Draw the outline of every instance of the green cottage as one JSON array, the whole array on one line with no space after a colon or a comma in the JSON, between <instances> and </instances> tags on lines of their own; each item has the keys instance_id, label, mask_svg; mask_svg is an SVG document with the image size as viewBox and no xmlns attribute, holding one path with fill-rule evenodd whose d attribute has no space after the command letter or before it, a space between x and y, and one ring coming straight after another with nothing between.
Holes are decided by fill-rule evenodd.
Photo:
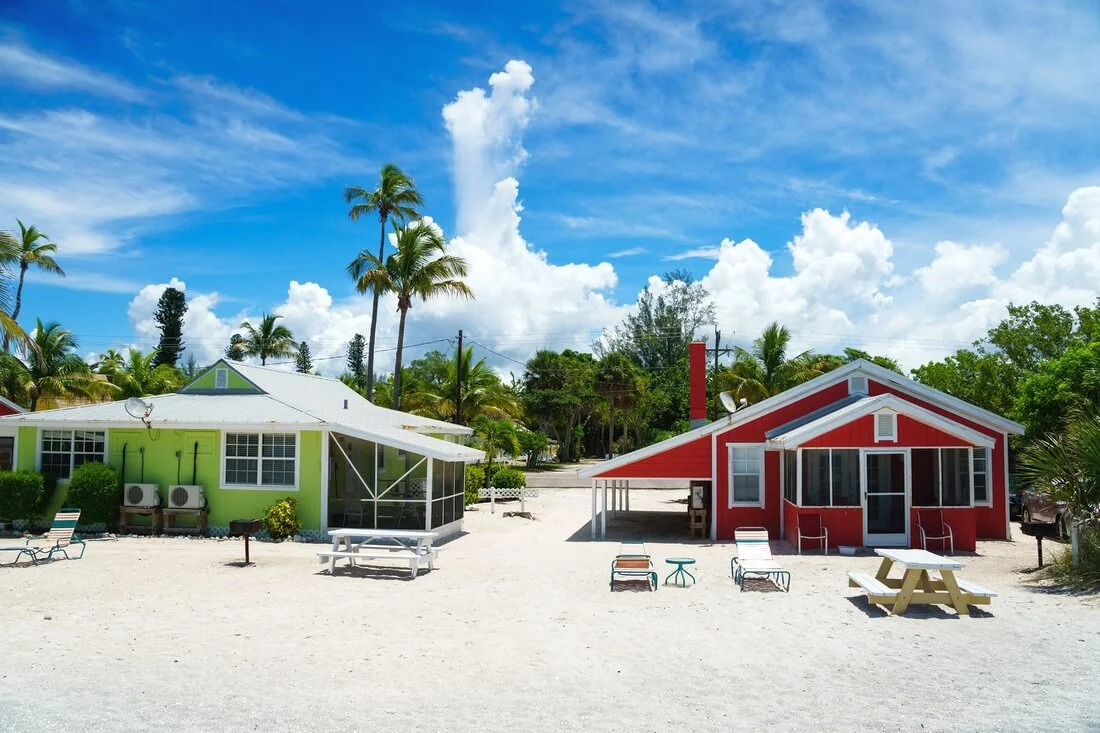
<instances>
[{"instance_id":1,"label":"green cottage","mask_svg":"<svg viewBox=\"0 0 1100 733\"><path fill-rule=\"evenodd\" d=\"M103 461L120 472L124 489L140 483L145 487L122 494L135 497L146 491L145 503L158 500L163 508L206 504L210 534L225 534L232 519L261 517L265 508L283 496L296 498L303 535L321 540L329 527L428 529L447 535L460 532L463 514L465 463L483 460L484 453L465 445L472 429L374 405L338 380L221 360L176 393L142 398L149 411L144 421L119 401L0 417L0 437L14 438L15 469L53 473L64 484L76 466L89 461Z\"/></svg>"}]
</instances>

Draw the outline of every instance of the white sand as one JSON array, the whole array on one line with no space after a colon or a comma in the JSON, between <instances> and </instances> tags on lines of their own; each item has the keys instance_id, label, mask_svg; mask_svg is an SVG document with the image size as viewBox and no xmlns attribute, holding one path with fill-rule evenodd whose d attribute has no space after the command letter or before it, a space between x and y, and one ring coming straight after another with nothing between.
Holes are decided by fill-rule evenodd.
<instances>
[{"instance_id":1,"label":"white sand","mask_svg":"<svg viewBox=\"0 0 1100 733\"><path fill-rule=\"evenodd\" d=\"M168 726L176 730L534 731L923 730L1094 730L1100 728L1100 603L1095 599L1032 591L1018 570L1034 566L1034 542L982 543L962 574L1000 592L987 613L960 620L950 611L920 607L909 617L890 617L868 607L846 583L845 570L876 568L876 557L782 557L794 576L791 594L738 590L730 578L731 545L648 544L655 557L684 554L698 558L695 587L609 593L607 570L617 544L567 540L578 530L587 539L588 491L562 490L531 502L537 521L468 513L467 535L448 544L435 571L408 582L399 572L329 576L313 557L318 545L253 543L254 568L225 566L244 555L241 542L143 538L91 542L83 561L0 569L0 730L146 730ZM668 492L632 492L632 507L670 507Z\"/></svg>"}]
</instances>

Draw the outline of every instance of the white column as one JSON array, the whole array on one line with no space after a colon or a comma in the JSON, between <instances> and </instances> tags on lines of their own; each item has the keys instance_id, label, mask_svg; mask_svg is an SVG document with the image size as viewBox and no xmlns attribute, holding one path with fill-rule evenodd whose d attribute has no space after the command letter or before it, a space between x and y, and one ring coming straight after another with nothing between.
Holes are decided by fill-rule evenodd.
<instances>
[{"instance_id":1,"label":"white column","mask_svg":"<svg viewBox=\"0 0 1100 733\"><path fill-rule=\"evenodd\" d=\"M433 468L434 460L429 457L427 460L427 465L425 497L426 506L425 519L425 530L430 532L432 523L432 509L433 487Z\"/></svg>"},{"instance_id":2,"label":"white column","mask_svg":"<svg viewBox=\"0 0 1100 733\"><path fill-rule=\"evenodd\" d=\"M591 496L591 518L590 523L591 539L595 540L597 535L597 493L598 479L592 479Z\"/></svg>"},{"instance_id":3,"label":"white column","mask_svg":"<svg viewBox=\"0 0 1100 733\"><path fill-rule=\"evenodd\" d=\"M328 529L329 513L329 493L330 489L329 485L330 479L329 471L330 457L329 452L330 432L325 430L321 432L321 507L320 530L323 536Z\"/></svg>"},{"instance_id":4,"label":"white column","mask_svg":"<svg viewBox=\"0 0 1100 733\"><path fill-rule=\"evenodd\" d=\"M630 512L629 487L629 480L624 481L625 508L625 512Z\"/></svg>"},{"instance_id":5,"label":"white column","mask_svg":"<svg viewBox=\"0 0 1100 733\"><path fill-rule=\"evenodd\" d=\"M602 492L601 511L601 526L600 535L601 539L606 538L607 508L608 488L607 483L605 480Z\"/></svg>"}]
</instances>

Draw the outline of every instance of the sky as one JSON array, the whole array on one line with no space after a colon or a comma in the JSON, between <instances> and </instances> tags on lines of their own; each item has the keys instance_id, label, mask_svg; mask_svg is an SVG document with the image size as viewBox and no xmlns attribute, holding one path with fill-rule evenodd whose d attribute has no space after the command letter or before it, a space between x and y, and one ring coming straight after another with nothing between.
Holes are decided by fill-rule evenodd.
<instances>
[{"instance_id":1,"label":"sky","mask_svg":"<svg viewBox=\"0 0 1100 733\"><path fill-rule=\"evenodd\" d=\"M201 364L216 359L241 322L273 311L311 348L320 371L340 373L347 340L370 329L370 299L358 294L344 269L361 249L377 247L377 221L349 221L342 194L349 184L372 188L382 163L394 161L414 178L452 253L467 259L474 300L415 303L409 317L406 362L430 349L451 350L458 329L497 369L517 372L537 348L585 348L626 315L642 289L673 269L686 268L712 292L724 344L747 345L773 320L792 329L795 350L835 351L850 345L915 366L971 344L1004 316L1008 303L1090 304L1100 289L1100 44L1100 9L1094 2L921 2L762 0L368 3L358 1L235 3L171 0L5 0L0 5L0 229L33 223L58 243L66 278L31 272L20 321L57 321L75 333L88 359L108 348L156 345L152 313L165 286L180 287L189 297L184 343ZM379 329L379 369L391 368L397 321L394 300L384 298Z\"/></svg>"}]
</instances>

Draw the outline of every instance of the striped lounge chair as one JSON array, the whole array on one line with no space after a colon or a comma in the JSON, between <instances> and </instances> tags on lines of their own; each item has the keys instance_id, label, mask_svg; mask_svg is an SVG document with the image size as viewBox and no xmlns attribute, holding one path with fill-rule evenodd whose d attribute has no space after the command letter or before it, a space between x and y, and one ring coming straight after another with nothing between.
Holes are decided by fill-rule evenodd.
<instances>
[{"instance_id":1,"label":"striped lounge chair","mask_svg":"<svg viewBox=\"0 0 1100 733\"><path fill-rule=\"evenodd\" d=\"M784 591L789 592L790 582L790 573L777 564L771 555L768 531L762 527L739 527L734 531L737 554L731 561L731 571L735 580L743 593L746 576L755 576L770 579Z\"/></svg>"},{"instance_id":2,"label":"striped lounge chair","mask_svg":"<svg viewBox=\"0 0 1100 733\"><path fill-rule=\"evenodd\" d=\"M81 513L80 509L72 508L63 508L57 513L47 534L43 536L28 538L26 552L31 555L31 559L36 562L41 559L52 560L55 553L59 553L67 559L74 559L69 557L68 550L75 545L80 545L80 553L75 559L82 558L85 548L85 542L74 534Z\"/></svg>"},{"instance_id":3,"label":"striped lounge chair","mask_svg":"<svg viewBox=\"0 0 1100 733\"><path fill-rule=\"evenodd\" d=\"M624 579L645 579L649 588L654 591L657 589L657 574L650 555L646 551L644 543L621 543L619 552L613 560L611 567L611 590L615 591L615 582L618 576Z\"/></svg>"}]
</instances>

